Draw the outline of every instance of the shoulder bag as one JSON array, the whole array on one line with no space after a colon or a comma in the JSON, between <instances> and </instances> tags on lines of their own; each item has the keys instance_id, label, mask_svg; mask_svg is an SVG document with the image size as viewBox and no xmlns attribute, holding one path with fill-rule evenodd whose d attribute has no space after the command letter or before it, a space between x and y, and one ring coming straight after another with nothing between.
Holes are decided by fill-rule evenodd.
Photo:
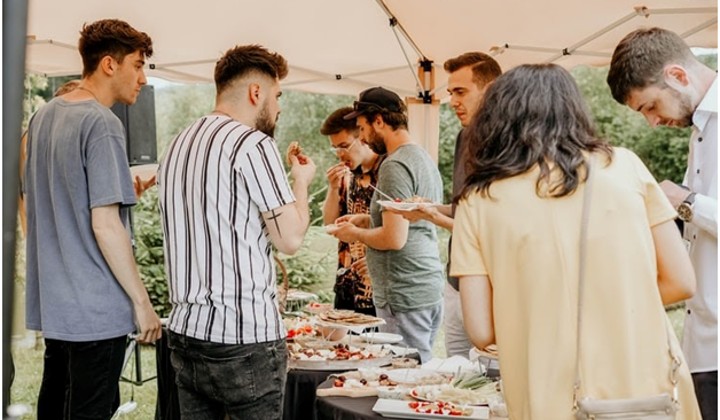
<instances>
[{"instance_id":1,"label":"shoulder bag","mask_svg":"<svg viewBox=\"0 0 720 420\"><path fill-rule=\"evenodd\" d=\"M581 383L579 373L581 350L581 322L583 293L584 287L587 240L587 227L588 223L593 179L592 156L587 161L588 175L584 191L580 238L579 282L578 293L575 381L573 392L573 409L576 419L598 419L629 420L634 419L657 420L674 420L678 409L677 394L677 371L682 361L674 354L670 342L670 333L666 322L666 331L669 357L671 362L669 378L673 387L672 395L665 393L653 396L622 399L595 399L588 397L580 398Z\"/></svg>"}]
</instances>

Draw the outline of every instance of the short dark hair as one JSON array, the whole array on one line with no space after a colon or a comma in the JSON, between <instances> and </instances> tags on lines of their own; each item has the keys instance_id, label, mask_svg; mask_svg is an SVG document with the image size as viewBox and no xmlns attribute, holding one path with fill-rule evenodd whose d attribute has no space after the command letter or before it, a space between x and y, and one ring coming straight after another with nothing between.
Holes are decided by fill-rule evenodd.
<instances>
[{"instance_id":1,"label":"short dark hair","mask_svg":"<svg viewBox=\"0 0 720 420\"><path fill-rule=\"evenodd\" d=\"M663 78L663 71L665 66L670 63L687 63L695 58L690 49L684 41L675 33L665 29L655 27L635 30L624 37L614 50L607 78L607 82L616 101L624 105L633 89L641 89L653 85L665 85Z\"/></svg>"},{"instance_id":2,"label":"short dark hair","mask_svg":"<svg viewBox=\"0 0 720 420\"><path fill-rule=\"evenodd\" d=\"M80 32L80 37L78 48L83 61L83 69L82 76L86 77L94 73L103 57L109 55L114 58L120 64L126 56L139 50L147 58L151 57L153 53L152 41L147 33L136 30L126 22L116 19L104 19L89 24L85 24Z\"/></svg>"},{"instance_id":3,"label":"short dark hair","mask_svg":"<svg viewBox=\"0 0 720 420\"><path fill-rule=\"evenodd\" d=\"M579 185L585 172L580 169L586 165L583 152L601 152L611 159L612 150L607 142L596 136L593 121L577 85L568 71L555 64L535 64L516 67L499 77L489 88L475 117L464 131L464 142L467 146L466 180L462 192L455 201L477 190L482 196L489 196L491 183L525 173L537 165L541 169L536 184L536 193L540 196L562 197L571 194ZM558 170L560 176L556 177L551 173ZM549 163L555 164L552 172Z\"/></svg>"},{"instance_id":4,"label":"short dark hair","mask_svg":"<svg viewBox=\"0 0 720 420\"><path fill-rule=\"evenodd\" d=\"M267 49L259 45L245 45L243 46L236 46L228 50L217 62L215 68L214 77L217 93L221 93L232 81L243 77L252 72L258 72L271 78L281 80L287 76L288 72L288 66L287 62L283 56L277 53L268 51Z\"/></svg>"},{"instance_id":5,"label":"short dark hair","mask_svg":"<svg viewBox=\"0 0 720 420\"><path fill-rule=\"evenodd\" d=\"M370 105L362 115L362 116L366 117L367 121L371 124L378 116L382 117L384 123L390 126L395 131L399 129L407 129L408 125L407 108L405 104L401 103L402 112L392 112L374 105Z\"/></svg>"},{"instance_id":6,"label":"short dark hair","mask_svg":"<svg viewBox=\"0 0 720 420\"><path fill-rule=\"evenodd\" d=\"M473 81L478 87L482 87L493 81L502 74L501 66L490 56L481 52L468 52L445 61L444 66L445 71L449 73L453 73L467 66L472 66Z\"/></svg>"},{"instance_id":7,"label":"short dark hair","mask_svg":"<svg viewBox=\"0 0 720 420\"><path fill-rule=\"evenodd\" d=\"M323 123L320 129L320 134L327 136L337 134L344 131L354 134L358 131L355 118L345 119L345 116L353 112L353 107L344 107L339 109L338 109L329 115Z\"/></svg>"}]
</instances>

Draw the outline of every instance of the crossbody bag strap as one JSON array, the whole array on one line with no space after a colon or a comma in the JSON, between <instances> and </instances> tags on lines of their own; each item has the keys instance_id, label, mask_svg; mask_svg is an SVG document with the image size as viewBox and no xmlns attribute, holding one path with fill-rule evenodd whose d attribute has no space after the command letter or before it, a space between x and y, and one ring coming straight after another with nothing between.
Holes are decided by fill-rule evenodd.
<instances>
[{"instance_id":1,"label":"crossbody bag strap","mask_svg":"<svg viewBox=\"0 0 720 420\"><path fill-rule=\"evenodd\" d=\"M573 409L578 410L579 393L581 382L579 373L581 346L582 303L584 295L586 257L587 251L587 232L589 217L594 171L592 167L594 158L591 154L586 163L588 173L583 197L579 249L578 297L577 318L576 351L575 382L573 388ZM678 398L677 381L677 373L681 364L681 360L674 352L671 344L669 323L665 321L666 338L669 356L671 360L671 366L669 378L673 386L672 397L673 402L677 404Z\"/></svg>"},{"instance_id":2,"label":"crossbody bag strap","mask_svg":"<svg viewBox=\"0 0 720 420\"><path fill-rule=\"evenodd\" d=\"M592 166L592 154L586 162L587 175L584 189L581 220L579 247L578 297L577 316L576 353L575 380L573 390L573 409L577 411L578 405L578 400L581 383L579 373L581 342L582 301L584 286L587 240L587 231L589 216L591 199L591 195L594 173Z\"/></svg>"}]
</instances>

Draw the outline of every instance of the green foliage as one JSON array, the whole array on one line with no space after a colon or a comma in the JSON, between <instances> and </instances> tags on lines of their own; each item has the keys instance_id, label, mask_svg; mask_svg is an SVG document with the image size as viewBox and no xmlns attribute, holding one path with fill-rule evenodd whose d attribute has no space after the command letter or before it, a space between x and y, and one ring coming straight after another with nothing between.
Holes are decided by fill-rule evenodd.
<instances>
[{"instance_id":1,"label":"green foliage","mask_svg":"<svg viewBox=\"0 0 720 420\"><path fill-rule=\"evenodd\" d=\"M156 187L145 191L133 211L133 219L136 248L135 255L141 277L147 289L154 308L160 317L168 317L171 307L169 300L168 286L164 268L163 233L161 225L158 200Z\"/></svg>"},{"instance_id":2,"label":"green foliage","mask_svg":"<svg viewBox=\"0 0 720 420\"><path fill-rule=\"evenodd\" d=\"M180 85L164 87L155 90L156 115L157 125L158 157L163 156L167 147L176 136L196 119L210 112L214 108L215 90L213 84L198 84L196 85Z\"/></svg>"},{"instance_id":3,"label":"green foliage","mask_svg":"<svg viewBox=\"0 0 720 420\"><path fill-rule=\"evenodd\" d=\"M449 204L452 200L452 181L454 158L454 153L456 138L462 127L454 112L448 104L442 104L440 107L440 124L439 131L440 133L438 153L438 165L443 183L443 193L444 197L443 202Z\"/></svg>"},{"instance_id":4,"label":"green foliage","mask_svg":"<svg viewBox=\"0 0 720 420\"><path fill-rule=\"evenodd\" d=\"M607 67L601 68L579 67L572 70L573 74L594 118L598 134L609 141L612 145L627 148L633 151L640 157L657 180L669 179L675 182L681 182L683 178L687 160L690 132L689 128L682 129L668 128L663 127L654 129L649 126L642 115L619 103L614 100L605 81L607 76Z\"/></svg>"},{"instance_id":5,"label":"green foliage","mask_svg":"<svg viewBox=\"0 0 720 420\"><path fill-rule=\"evenodd\" d=\"M283 155L291 141L298 141L304 151L316 163L317 171L309 189L312 199L310 205L312 225L318 226L322 225L321 209L327 187L327 180L325 176L325 170L337 162L337 157L330 149L330 143L326 136L321 135L319 131L324 120L334 111L339 108L352 105L353 97L341 95L328 95L289 91L284 91L280 103L282 109L275 134L279 149Z\"/></svg>"},{"instance_id":6,"label":"green foliage","mask_svg":"<svg viewBox=\"0 0 720 420\"><path fill-rule=\"evenodd\" d=\"M337 243L335 239L326 234L322 227L310 227L300 250L292 256L279 253L277 255L285 267L288 279L289 288L311 292L317 294L322 302L329 302L333 300L332 286L334 282L337 253ZM282 272L278 266L277 281L279 285L283 283Z\"/></svg>"}]
</instances>

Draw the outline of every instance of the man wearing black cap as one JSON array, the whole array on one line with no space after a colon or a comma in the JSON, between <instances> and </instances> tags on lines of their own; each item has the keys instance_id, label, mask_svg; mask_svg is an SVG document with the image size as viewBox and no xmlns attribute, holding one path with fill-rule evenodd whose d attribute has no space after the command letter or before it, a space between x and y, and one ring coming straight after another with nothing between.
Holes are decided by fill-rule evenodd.
<instances>
[{"instance_id":1,"label":"man wearing black cap","mask_svg":"<svg viewBox=\"0 0 720 420\"><path fill-rule=\"evenodd\" d=\"M361 241L368 246L366 259L373 285L377 315L386 320L385 331L401 334L407 345L418 349L423 362L430 360L434 339L442 319L442 291L444 283L443 267L439 255L435 225L427 221L421 221L411 224L400 215L383 210L378 202L389 199L407 201L415 197L424 197L438 203L442 198L442 182L437 167L425 150L413 143L407 130L407 108L397 94L381 87L374 87L361 92L354 104L354 112L347 115L346 119L356 118L361 140L377 153L388 154L379 171L377 189L373 196L369 215L348 215L338 219L339 228L334 235L343 242Z\"/></svg>"}]
</instances>

